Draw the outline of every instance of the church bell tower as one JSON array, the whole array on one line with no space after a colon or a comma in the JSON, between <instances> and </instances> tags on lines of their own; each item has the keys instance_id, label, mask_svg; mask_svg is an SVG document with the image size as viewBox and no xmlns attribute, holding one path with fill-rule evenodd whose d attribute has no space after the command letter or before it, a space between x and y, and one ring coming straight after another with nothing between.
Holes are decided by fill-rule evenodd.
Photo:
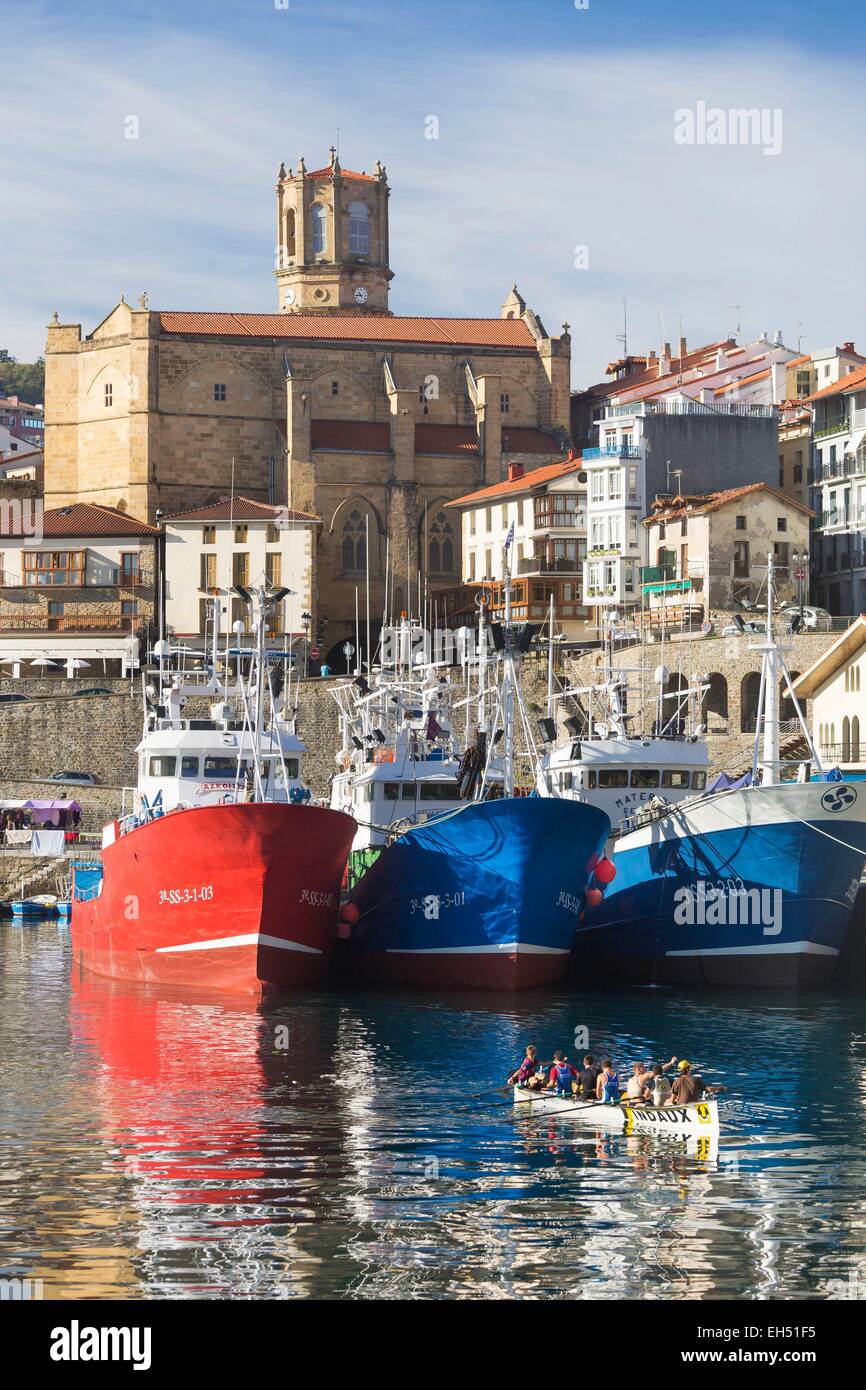
<instances>
[{"instance_id":1,"label":"church bell tower","mask_svg":"<svg viewBox=\"0 0 866 1390\"><path fill-rule=\"evenodd\" d=\"M284 312L388 313L388 287L393 274L388 265L388 185L386 170L377 159L373 174L344 170L332 145L328 167L308 172L302 154L294 171L281 163L276 186L277 206L276 276L278 288L278 309Z\"/></svg>"}]
</instances>

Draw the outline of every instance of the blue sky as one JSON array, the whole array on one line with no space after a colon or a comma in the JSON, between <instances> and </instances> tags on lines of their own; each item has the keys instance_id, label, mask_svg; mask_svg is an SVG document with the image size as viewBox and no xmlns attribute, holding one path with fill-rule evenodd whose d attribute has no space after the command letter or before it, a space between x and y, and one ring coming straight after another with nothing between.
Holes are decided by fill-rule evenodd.
<instances>
[{"instance_id":1,"label":"blue sky","mask_svg":"<svg viewBox=\"0 0 866 1390\"><path fill-rule=\"evenodd\" d=\"M24 359L40 352L51 311L89 331L124 292L130 301L146 288L152 308L275 309L273 181L279 161L321 164L338 131L343 164L364 169L383 159L391 182L392 307L397 313L495 314L513 280L552 332L571 322L576 386L598 379L619 348L623 297L628 299L629 350L641 351L683 332L693 344L714 339L741 323L744 338L781 327L787 342L816 348L851 338L866 344L857 261L864 210L860 176L866 101L858 56L866 36L866 7L858 0L818 8L801 0L729 1L715 7L675 0L593 0L581 11L572 0L450 0L358 3L348 0L247 0L174 3L13 4L0 0L0 18L20 57L6 86L7 172L0 236L0 344ZM769 138L711 145L676 141L677 112L695 113L749 108L778 123L778 153L765 153ZM424 138L430 115L439 118L438 140ZM139 121L138 140L123 137L130 115Z\"/></svg>"}]
</instances>

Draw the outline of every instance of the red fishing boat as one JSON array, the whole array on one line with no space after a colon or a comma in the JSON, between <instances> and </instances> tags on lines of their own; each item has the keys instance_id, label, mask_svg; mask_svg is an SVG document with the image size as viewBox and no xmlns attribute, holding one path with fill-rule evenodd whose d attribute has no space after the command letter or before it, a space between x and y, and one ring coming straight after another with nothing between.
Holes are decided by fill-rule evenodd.
<instances>
[{"instance_id":1,"label":"red fishing boat","mask_svg":"<svg viewBox=\"0 0 866 1390\"><path fill-rule=\"evenodd\" d=\"M340 888L356 826L351 816L315 804L299 772L305 748L291 723L282 721L282 685L264 648L264 619L281 591L251 593L260 639L247 682L240 675L233 691L221 684L212 667L192 674L164 669L171 650L160 649L159 685L146 690L145 734L138 747L139 773L134 811L104 827L100 864L80 863L74 868L71 931L74 956L82 968L121 980L173 984L252 995L320 982L327 972L336 931ZM195 697L212 699L209 719L187 717L185 706ZM266 694L272 714L267 730L263 720Z\"/></svg>"}]
</instances>

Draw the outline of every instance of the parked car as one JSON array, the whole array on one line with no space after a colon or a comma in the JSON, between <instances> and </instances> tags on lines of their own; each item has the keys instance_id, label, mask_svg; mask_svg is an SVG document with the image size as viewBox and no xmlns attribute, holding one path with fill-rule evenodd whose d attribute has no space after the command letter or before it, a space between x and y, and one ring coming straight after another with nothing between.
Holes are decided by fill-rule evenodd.
<instances>
[{"instance_id":1,"label":"parked car","mask_svg":"<svg viewBox=\"0 0 866 1390\"><path fill-rule=\"evenodd\" d=\"M766 633L766 623L762 620L742 618L742 627L735 624L726 625L722 630L721 636L760 635Z\"/></svg>"},{"instance_id":2,"label":"parked car","mask_svg":"<svg viewBox=\"0 0 866 1390\"><path fill-rule=\"evenodd\" d=\"M52 782L71 783L81 785L98 785L98 779L92 773L86 772L65 770L56 772L45 780Z\"/></svg>"},{"instance_id":3,"label":"parked car","mask_svg":"<svg viewBox=\"0 0 866 1390\"><path fill-rule=\"evenodd\" d=\"M112 694L113 692L106 688L98 687L91 688L77 689L71 692L72 697L103 696Z\"/></svg>"},{"instance_id":4,"label":"parked car","mask_svg":"<svg viewBox=\"0 0 866 1390\"><path fill-rule=\"evenodd\" d=\"M804 605L802 610L803 618L803 629L807 631L832 631L833 623L832 615L826 609L812 605ZM782 605L782 611L785 615L786 619L790 620L795 613L799 613L799 606L796 602L788 601Z\"/></svg>"},{"instance_id":5,"label":"parked car","mask_svg":"<svg viewBox=\"0 0 866 1390\"><path fill-rule=\"evenodd\" d=\"M23 695L15 693L2 693L0 696L0 703L5 703L9 704L14 703L26 702L27 697Z\"/></svg>"}]
</instances>

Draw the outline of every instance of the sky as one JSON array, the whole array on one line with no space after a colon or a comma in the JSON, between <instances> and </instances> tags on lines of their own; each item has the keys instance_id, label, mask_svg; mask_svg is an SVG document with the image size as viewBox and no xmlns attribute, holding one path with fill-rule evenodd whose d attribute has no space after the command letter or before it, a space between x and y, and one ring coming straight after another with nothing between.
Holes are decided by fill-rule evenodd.
<instances>
[{"instance_id":1,"label":"sky","mask_svg":"<svg viewBox=\"0 0 866 1390\"><path fill-rule=\"evenodd\" d=\"M864 0L838 0L822 8L802 0L730 0L710 6L675 0L370 0L182 0L66 1L0 0L5 51L4 156L0 226L0 345L23 361L40 354L52 312L90 332L121 296L134 303L145 289L154 309L274 310L274 183L280 161L320 168L333 141L345 167L369 170L380 157L390 182L391 309L398 314L496 315L513 282L552 334L570 323L575 387L603 379L606 363L621 354L626 300L628 351L640 353L684 335L693 346L739 331L743 342L781 328L786 344L815 350L851 339L866 351L866 324L858 269L865 201L861 175L866 108L861 57L866 30ZM754 124L729 115L754 110Z\"/></svg>"}]
</instances>

